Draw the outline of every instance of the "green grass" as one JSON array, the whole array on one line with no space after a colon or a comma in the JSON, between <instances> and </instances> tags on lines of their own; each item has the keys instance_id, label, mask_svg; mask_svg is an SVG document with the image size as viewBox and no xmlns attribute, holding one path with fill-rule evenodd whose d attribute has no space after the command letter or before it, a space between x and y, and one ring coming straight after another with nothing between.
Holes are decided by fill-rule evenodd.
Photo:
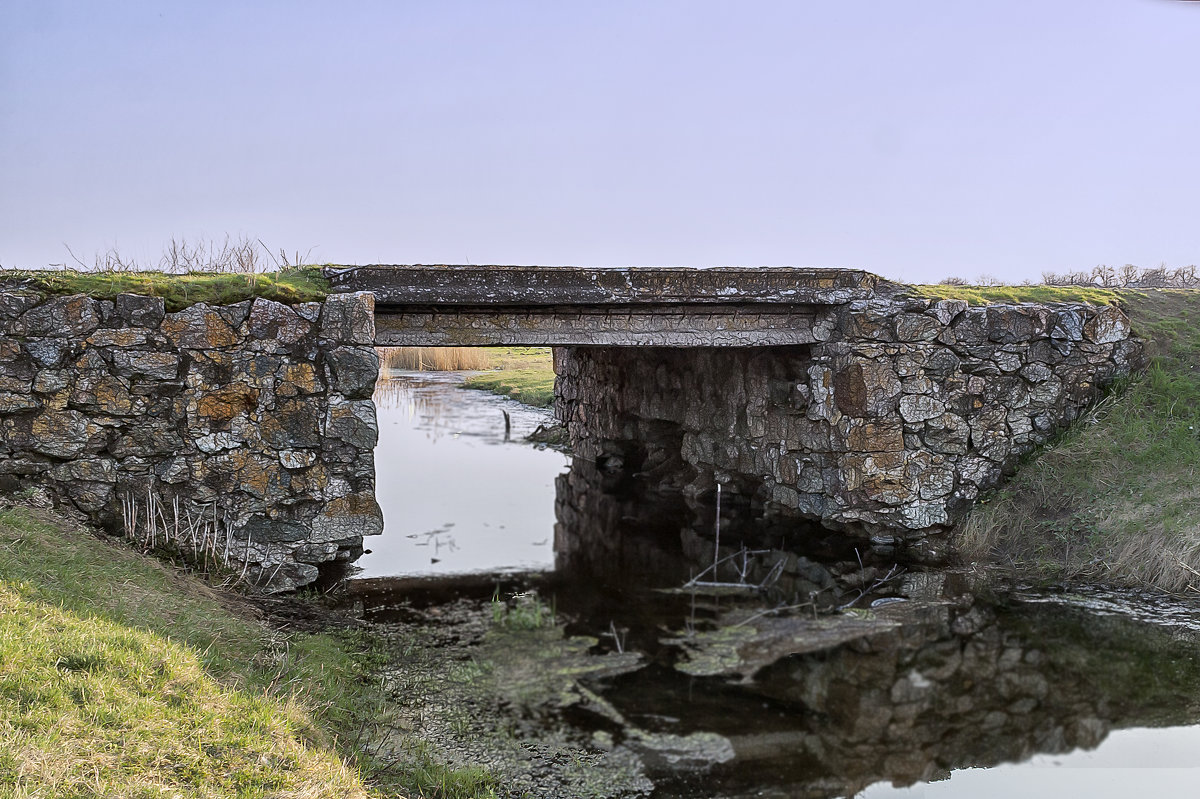
<instances>
[{"instance_id":1,"label":"green grass","mask_svg":"<svg viewBox=\"0 0 1200 799\"><path fill-rule=\"evenodd\" d=\"M1028 575L1051 579L1074 578L1179 591L1200 587L1200 292L1181 290L1125 290L1116 292L1131 319L1135 333L1146 339L1152 359L1148 370L1119 387L1056 440L1027 460L1008 484L973 510L960 529L959 547L968 558L993 558Z\"/></svg>"},{"instance_id":2,"label":"green grass","mask_svg":"<svg viewBox=\"0 0 1200 799\"><path fill-rule=\"evenodd\" d=\"M0 270L0 283L19 283L55 295L84 294L100 299L109 299L121 293L133 293L164 298L167 311L177 311L197 303L228 304L256 297L260 297L290 304L322 300L329 292L329 286L318 267L303 267L263 273L197 272L174 274L152 271L4 270Z\"/></svg>"},{"instance_id":3,"label":"green grass","mask_svg":"<svg viewBox=\"0 0 1200 799\"><path fill-rule=\"evenodd\" d=\"M220 591L111 540L103 540L63 522L46 511L17 507L0 510L0 797L313 797L397 796L457 799L491 795L488 775L477 768L451 769L437 762L414 740L409 759L381 762L372 755L375 742L358 738L393 711L375 676L386 658L379 641L357 632L284 634L261 620L259 611L243 598Z\"/></svg>"},{"instance_id":4,"label":"green grass","mask_svg":"<svg viewBox=\"0 0 1200 799\"><path fill-rule=\"evenodd\" d=\"M488 349L490 362L495 371L471 376L463 383L466 388L485 390L510 397L523 403L536 407L551 407L554 399L554 376L551 348L523 347Z\"/></svg>"},{"instance_id":5,"label":"green grass","mask_svg":"<svg viewBox=\"0 0 1200 799\"><path fill-rule=\"evenodd\" d=\"M908 286L909 293L915 296L930 299L961 299L974 306L1003 303L1023 303L1086 302L1096 305L1112 304L1120 300L1121 292L1093 287L1032 285L1024 286L981 286L933 284Z\"/></svg>"},{"instance_id":6,"label":"green grass","mask_svg":"<svg viewBox=\"0 0 1200 799\"><path fill-rule=\"evenodd\" d=\"M554 394L554 374L552 369L528 368L485 373L469 377L463 384L468 388L485 390L510 397L525 404L537 407L549 407L553 404Z\"/></svg>"},{"instance_id":7,"label":"green grass","mask_svg":"<svg viewBox=\"0 0 1200 799\"><path fill-rule=\"evenodd\" d=\"M0 768L0 796L367 796L361 777L340 758L329 733L350 719L350 704L365 687L361 665L346 643L325 635L278 635L243 609L233 609L213 591L127 549L69 528L43 512L16 508L0 511Z\"/></svg>"}]
</instances>

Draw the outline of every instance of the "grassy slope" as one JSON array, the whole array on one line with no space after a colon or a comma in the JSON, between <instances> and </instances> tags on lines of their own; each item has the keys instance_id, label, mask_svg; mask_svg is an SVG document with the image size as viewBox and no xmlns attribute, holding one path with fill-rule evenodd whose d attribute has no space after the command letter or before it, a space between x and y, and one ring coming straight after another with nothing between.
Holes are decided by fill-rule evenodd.
<instances>
[{"instance_id":1,"label":"grassy slope","mask_svg":"<svg viewBox=\"0 0 1200 799\"><path fill-rule=\"evenodd\" d=\"M469 377L464 383L465 387L491 391L495 393L509 396L516 400L535 407L550 407L553 403L554 372L550 348L515 347L511 348L497 348L490 357L494 371Z\"/></svg>"},{"instance_id":2,"label":"grassy slope","mask_svg":"<svg viewBox=\"0 0 1200 799\"><path fill-rule=\"evenodd\" d=\"M1090 411L1077 424L1028 461L1006 486L973 511L962 527L959 543L964 555L974 558L992 557L1029 575L1047 578L1084 578L1119 584L1150 585L1173 592L1200 585L1200 488L1196 487L1200 463L1200 292L1179 290L1117 291L1137 333L1147 340L1152 360L1150 368Z\"/></svg>"},{"instance_id":3,"label":"grassy slope","mask_svg":"<svg viewBox=\"0 0 1200 799\"><path fill-rule=\"evenodd\" d=\"M99 299L111 298L123 292L163 297L168 311L177 311L195 303L228 304L258 296L286 303L296 303L322 300L329 291L329 285L315 266L262 273L204 272L172 274L150 271L83 272L72 270L0 270L0 285L7 282L25 285L54 294L86 294Z\"/></svg>"},{"instance_id":4,"label":"grassy slope","mask_svg":"<svg viewBox=\"0 0 1200 799\"><path fill-rule=\"evenodd\" d=\"M77 531L41 511L17 508L0 511L0 796L241 796L350 797L367 795L359 776L342 762L324 730L343 727L365 682L360 663L343 642L326 635L280 636L244 612L236 612L200 582L178 574L130 550Z\"/></svg>"},{"instance_id":5,"label":"grassy slope","mask_svg":"<svg viewBox=\"0 0 1200 799\"><path fill-rule=\"evenodd\" d=\"M1120 292L1101 288L1075 286L1017 285L982 286L931 284L906 287L913 295L931 299L962 299L973 305L984 305L998 303L1018 303L1089 302L1096 305L1113 304L1121 299Z\"/></svg>"}]
</instances>

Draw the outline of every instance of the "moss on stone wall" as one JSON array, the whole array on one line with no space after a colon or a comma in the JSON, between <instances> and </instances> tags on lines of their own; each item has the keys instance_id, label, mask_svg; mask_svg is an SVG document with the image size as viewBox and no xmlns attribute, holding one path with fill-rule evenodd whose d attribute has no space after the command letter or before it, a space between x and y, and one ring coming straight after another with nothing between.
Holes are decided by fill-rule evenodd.
<instances>
[{"instance_id":1,"label":"moss on stone wall","mask_svg":"<svg viewBox=\"0 0 1200 799\"><path fill-rule=\"evenodd\" d=\"M207 272L192 272L173 274L155 271L104 271L88 272L73 270L0 270L0 288L30 288L56 295L85 294L97 299L111 299L120 294L129 293L163 298L168 312L178 311L198 303L224 305L259 297L287 304L320 301L330 292L329 284L318 267L304 267L261 273Z\"/></svg>"}]
</instances>

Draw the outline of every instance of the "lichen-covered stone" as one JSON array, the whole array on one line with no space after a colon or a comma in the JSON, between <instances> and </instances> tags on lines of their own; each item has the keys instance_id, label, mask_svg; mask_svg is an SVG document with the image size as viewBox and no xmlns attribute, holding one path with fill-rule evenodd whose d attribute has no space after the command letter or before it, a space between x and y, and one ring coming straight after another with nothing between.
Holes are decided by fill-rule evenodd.
<instances>
[{"instance_id":1,"label":"lichen-covered stone","mask_svg":"<svg viewBox=\"0 0 1200 799\"><path fill-rule=\"evenodd\" d=\"M19 336L49 336L80 337L89 335L100 325L101 320L97 301L85 295L72 295L63 297L55 297L29 309L12 325L11 332Z\"/></svg>"},{"instance_id":2,"label":"lichen-covered stone","mask_svg":"<svg viewBox=\"0 0 1200 799\"><path fill-rule=\"evenodd\" d=\"M362 535L378 532L383 522L371 495L374 479L371 451L378 433L370 396L378 364L368 338L369 298L331 298L327 328L319 325L325 303L293 308L264 300L219 307L199 305L168 315L160 298L121 295L111 302L78 297L53 298L0 291L0 480L5 489L37 484L102 525L121 530L133 506L144 531L147 496L154 497L156 519L174 530L206 518L205 535L217 534L220 553L247 579L271 591L293 588L315 579L321 562L350 560L362 553ZM178 544L184 551L200 545L189 538Z\"/></svg>"},{"instance_id":3,"label":"lichen-covered stone","mask_svg":"<svg viewBox=\"0 0 1200 799\"><path fill-rule=\"evenodd\" d=\"M220 349L234 346L240 342L237 328L215 307L204 304L197 304L178 312L166 314L160 328L173 347L195 349Z\"/></svg>"},{"instance_id":4,"label":"lichen-covered stone","mask_svg":"<svg viewBox=\"0 0 1200 799\"><path fill-rule=\"evenodd\" d=\"M382 515L373 493L361 492L330 501L313 521L310 542L317 543L356 538L382 533Z\"/></svg>"}]
</instances>

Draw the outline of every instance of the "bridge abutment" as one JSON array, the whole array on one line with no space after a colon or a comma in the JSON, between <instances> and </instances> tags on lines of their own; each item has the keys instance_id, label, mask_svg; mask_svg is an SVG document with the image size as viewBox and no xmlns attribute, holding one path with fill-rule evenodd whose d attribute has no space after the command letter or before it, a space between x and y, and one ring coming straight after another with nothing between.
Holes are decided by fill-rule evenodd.
<instances>
[{"instance_id":1,"label":"bridge abutment","mask_svg":"<svg viewBox=\"0 0 1200 799\"><path fill-rule=\"evenodd\" d=\"M562 347L555 353L557 413L566 426L577 456L595 462L600 470L644 474L665 487L703 495L719 481L769 514L793 515L819 521L823 526L914 543L952 527L983 491L996 485L1022 456L1076 418L1111 381L1136 369L1143 353L1120 309L1087 305L998 305L972 308L960 301L933 301L900 297L852 302L841 307L828 341L796 346L668 348Z\"/></svg>"}]
</instances>

